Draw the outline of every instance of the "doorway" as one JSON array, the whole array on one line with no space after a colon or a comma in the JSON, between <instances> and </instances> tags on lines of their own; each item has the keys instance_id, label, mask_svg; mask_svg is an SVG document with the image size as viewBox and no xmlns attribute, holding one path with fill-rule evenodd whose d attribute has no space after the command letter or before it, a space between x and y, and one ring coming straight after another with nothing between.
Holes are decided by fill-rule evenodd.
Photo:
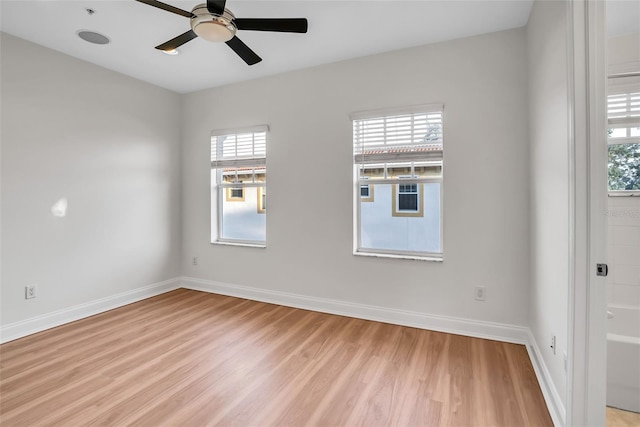
<instances>
[{"instance_id":1,"label":"doorway","mask_svg":"<svg viewBox=\"0 0 640 427\"><path fill-rule=\"evenodd\" d=\"M640 319L640 3L624 1L610 0L606 2L607 27L606 33L607 71L607 136L608 156L607 233L606 244L610 273L607 277L607 381L606 392L607 407L606 414L608 427L640 425Z\"/></svg>"}]
</instances>

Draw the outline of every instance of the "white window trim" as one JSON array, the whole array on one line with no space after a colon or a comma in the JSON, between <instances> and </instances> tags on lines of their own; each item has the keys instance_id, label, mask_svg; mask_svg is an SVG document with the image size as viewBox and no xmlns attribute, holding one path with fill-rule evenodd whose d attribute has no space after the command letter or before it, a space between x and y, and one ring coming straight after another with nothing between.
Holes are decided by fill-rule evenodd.
<instances>
[{"instance_id":1,"label":"white window trim","mask_svg":"<svg viewBox=\"0 0 640 427\"><path fill-rule=\"evenodd\" d=\"M219 240L210 242L212 245L231 246L252 247L255 248L266 248L266 243L263 244L252 241L237 240L231 239L223 239L225 240Z\"/></svg>"},{"instance_id":2,"label":"white window trim","mask_svg":"<svg viewBox=\"0 0 640 427\"><path fill-rule=\"evenodd\" d=\"M409 260L425 261L436 262L443 262L444 260L442 254L438 253L428 254L430 253L415 253L413 256L411 252L404 252L400 254L394 251L387 251L372 249L368 249L365 251L356 251L352 254L356 256L368 257L385 258Z\"/></svg>"}]
</instances>

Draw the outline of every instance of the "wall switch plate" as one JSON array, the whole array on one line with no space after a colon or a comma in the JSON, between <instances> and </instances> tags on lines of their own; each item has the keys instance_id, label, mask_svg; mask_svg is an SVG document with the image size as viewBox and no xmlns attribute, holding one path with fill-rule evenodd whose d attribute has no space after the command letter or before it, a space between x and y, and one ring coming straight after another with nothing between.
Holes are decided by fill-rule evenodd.
<instances>
[{"instance_id":1,"label":"wall switch plate","mask_svg":"<svg viewBox=\"0 0 640 427\"><path fill-rule=\"evenodd\" d=\"M36 298L37 294L37 285L33 284L34 285L29 285L25 286L25 299L29 299Z\"/></svg>"},{"instance_id":2,"label":"wall switch plate","mask_svg":"<svg viewBox=\"0 0 640 427\"><path fill-rule=\"evenodd\" d=\"M192 257L192 265L197 266L198 264L198 257L194 257L196 256Z\"/></svg>"},{"instance_id":3,"label":"wall switch plate","mask_svg":"<svg viewBox=\"0 0 640 427\"><path fill-rule=\"evenodd\" d=\"M486 293L486 288L482 286L476 286L474 289L475 300L482 301L486 300L485 299Z\"/></svg>"},{"instance_id":4,"label":"wall switch plate","mask_svg":"<svg viewBox=\"0 0 640 427\"><path fill-rule=\"evenodd\" d=\"M554 356L556 353L556 337L554 334L551 339L551 343L550 347L553 351Z\"/></svg>"}]
</instances>

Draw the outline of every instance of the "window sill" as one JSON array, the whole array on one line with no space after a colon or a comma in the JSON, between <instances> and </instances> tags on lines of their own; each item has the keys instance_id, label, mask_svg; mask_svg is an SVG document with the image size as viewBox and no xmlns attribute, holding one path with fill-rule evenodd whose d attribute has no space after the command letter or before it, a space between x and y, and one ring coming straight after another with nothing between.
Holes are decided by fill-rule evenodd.
<instances>
[{"instance_id":1,"label":"window sill","mask_svg":"<svg viewBox=\"0 0 640 427\"><path fill-rule=\"evenodd\" d=\"M623 190L621 191L609 191L608 194L609 197L640 197L640 191L638 190Z\"/></svg>"},{"instance_id":2,"label":"window sill","mask_svg":"<svg viewBox=\"0 0 640 427\"><path fill-rule=\"evenodd\" d=\"M414 260L432 262L443 262L443 256L427 255L396 254L386 253L372 252L354 251L353 255L357 256L386 258L397 259Z\"/></svg>"},{"instance_id":3,"label":"window sill","mask_svg":"<svg viewBox=\"0 0 640 427\"><path fill-rule=\"evenodd\" d=\"M216 242L211 242L212 245L231 246L247 247L260 248L266 248L266 243L258 243L242 242L220 241L214 241Z\"/></svg>"}]
</instances>

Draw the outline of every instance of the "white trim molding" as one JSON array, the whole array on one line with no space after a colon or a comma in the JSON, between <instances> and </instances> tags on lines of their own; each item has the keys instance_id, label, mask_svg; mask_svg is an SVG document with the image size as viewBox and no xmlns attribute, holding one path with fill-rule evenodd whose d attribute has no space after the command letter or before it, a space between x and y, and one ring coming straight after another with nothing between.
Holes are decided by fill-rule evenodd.
<instances>
[{"instance_id":1,"label":"white trim molding","mask_svg":"<svg viewBox=\"0 0 640 427\"><path fill-rule=\"evenodd\" d=\"M518 326L446 316L434 315L416 312L335 300L237 285L189 277L183 277L182 282L182 287L189 289L230 296L314 311L417 328L519 344L527 344L529 339L528 328Z\"/></svg>"},{"instance_id":2,"label":"white trim molding","mask_svg":"<svg viewBox=\"0 0 640 427\"><path fill-rule=\"evenodd\" d=\"M36 333L111 310L126 305L164 293L180 288L180 281L178 277L114 295L74 306L6 325L0 326L0 343L4 343Z\"/></svg>"},{"instance_id":3,"label":"white trim molding","mask_svg":"<svg viewBox=\"0 0 640 427\"><path fill-rule=\"evenodd\" d=\"M555 427L556 426L566 426L566 409L559 394L547 367L539 347L531 330L528 330L528 343L526 347L545 401Z\"/></svg>"},{"instance_id":4,"label":"white trim molding","mask_svg":"<svg viewBox=\"0 0 640 427\"><path fill-rule=\"evenodd\" d=\"M567 3L569 15L569 65L570 145L570 188L571 210L569 222L572 233L570 241L571 253L569 290L568 347L566 411L566 425L579 426L605 425L606 391L606 313L607 309L606 278L596 275L596 263L606 263L606 242L607 224L604 212L607 206L606 171L606 147L601 136L606 134L606 21L605 2L582 0L572 0Z\"/></svg>"}]
</instances>

